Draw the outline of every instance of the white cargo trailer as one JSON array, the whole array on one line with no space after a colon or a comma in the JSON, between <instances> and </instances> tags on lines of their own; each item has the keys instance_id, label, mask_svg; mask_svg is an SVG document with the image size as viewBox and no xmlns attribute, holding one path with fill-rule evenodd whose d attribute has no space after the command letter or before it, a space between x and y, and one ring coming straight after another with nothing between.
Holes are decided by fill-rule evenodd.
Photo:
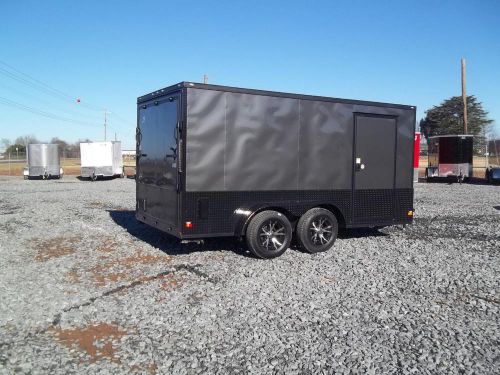
<instances>
[{"instance_id":1,"label":"white cargo trailer","mask_svg":"<svg viewBox=\"0 0 500 375\"><path fill-rule=\"evenodd\" d=\"M28 144L27 151L28 165L24 173L24 178L40 177L44 179L51 178L61 178L63 174L62 168L60 166L60 159L58 145L56 144Z\"/></svg>"},{"instance_id":2,"label":"white cargo trailer","mask_svg":"<svg viewBox=\"0 0 500 375\"><path fill-rule=\"evenodd\" d=\"M124 176L123 164L120 141L110 141L108 142L94 142L80 143L81 161L81 177L85 178L89 178L94 181L99 177L103 177Z\"/></svg>"}]
</instances>

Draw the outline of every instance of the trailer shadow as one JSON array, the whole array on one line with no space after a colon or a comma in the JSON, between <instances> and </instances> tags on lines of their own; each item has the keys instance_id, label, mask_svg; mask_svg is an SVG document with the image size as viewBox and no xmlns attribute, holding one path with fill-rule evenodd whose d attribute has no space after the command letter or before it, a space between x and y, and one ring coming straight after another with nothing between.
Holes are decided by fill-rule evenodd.
<instances>
[{"instance_id":1,"label":"trailer shadow","mask_svg":"<svg viewBox=\"0 0 500 375\"><path fill-rule=\"evenodd\" d=\"M206 239L202 242L198 243L194 243L182 244L180 240L155 228L142 223L135 218L135 211L123 210L107 210L112 220L127 231L131 235L141 241L143 241L156 248L168 255L184 255L196 252L205 251L213 251L228 250L246 256L248 253L237 239L230 237L225 237Z\"/></svg>"},{"instance_id":2,"label":"trailer shadow","mask_svg":"<svg viewBox=\"0 0 500 375\"><path fill-rule=\"evenodd\" d=\"M43 176L30 176L25 179L30 180L59 180L62 178L59 176L49 176L44 178Z\"/></svg>"},{"instance_id":3,"label":"trailer shadow","mask_svg":"<svg viewBox=\"0 0 500 375\"><path fill-rule=\"evenodd\" d=\"M339 239L350 239L354 238L375 237L380 237L389 236L389 234L380 231L379 228L351 228L347 229L342 227L339 231L338 236Z\"/></svg>"},{"instance_id":4,"label":"trailer shadow","mask_svg":"<svg viewBox=\"0 0 500 375\"><path fill-rule=\"evenodd\" d=\"M168 255L184 255L197 252L206 251L231 251L242 256L253 257L248 250L244 243L233 237L227 237L209 238L199 243L190 243L184 244L178 239L155 228L142 223L135 218L135 211L125 210L106 210L114 222L126 230L131 235L137 239L147 243ZM380 237L390 235L375 228L354 228L352 229L340 229L338 235L338 239L346 239L368 237ZM295 238L290 247L294 250L304 252L298 245Z\"/></svg>"},{"instance_id":5,"label":"trailer shadow","mask_svg":"<svg viewBox=\"0 0 500 375\"><path fill-rule=\"evenodd\" d=\"M95 182L96 182L101 181L108 181L121 178L118 176L101 176L97 178ZM88 177L77 176L76 178L80 181L94 182L95 181L90 180L92 179Z\"/></svg>"},{"instance_id":6,"label":"trailer shadow","mask_svg":"<svg viewBox=\"0 0 500 375\"><path fill-rule=\"evenodd\" d=\"M419 182L426 183L438 183L450 185L456 184L460 184L460 183L456 178L442 177L434 177L430 179L420 178L419 177ZM478 177L471 177L462 182L463 184L480 185L489 185L488 181L484 178Z\"/></svg>"}]
</instances>

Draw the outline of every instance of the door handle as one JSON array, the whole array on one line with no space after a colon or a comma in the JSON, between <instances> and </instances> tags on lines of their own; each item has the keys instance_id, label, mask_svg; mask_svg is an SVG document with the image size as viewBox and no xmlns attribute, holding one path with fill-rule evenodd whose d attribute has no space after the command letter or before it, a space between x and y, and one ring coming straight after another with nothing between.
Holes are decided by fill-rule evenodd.
<instances>
[{"instance_id":1,"label":"door handle","mask_svg":"<svg viewBox=\"0 0 500 375\"><path fill-rule=\"evenodd\" d=\"M361 162L361 158L357 157L356 160L355 167L355 171L360 171L365 169L365 165Z\"/></svg>"}]
</instances>

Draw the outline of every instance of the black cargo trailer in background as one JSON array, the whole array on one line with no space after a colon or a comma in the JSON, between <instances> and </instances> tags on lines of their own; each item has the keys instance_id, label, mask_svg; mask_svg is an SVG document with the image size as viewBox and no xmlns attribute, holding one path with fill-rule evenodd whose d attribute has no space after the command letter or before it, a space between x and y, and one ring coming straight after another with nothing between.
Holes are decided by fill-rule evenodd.
<instances>
[{"instance_id":1,"label":"black cargo trailer in background","mask_svg":"<svg viewBox=\"0 0 500 375\"><path fill-rule=\"evenodd\" d=\"M411 223L413 214L413 148L416 107L410 106L302 95L183 82L138 98L137 155L137 194L136 218L143 222L182 239L195 239L219 236L245 237L251 251L257 256L267 258L278 256L288 248L294 231L301 246L311 252L324 251L331 247L336 238L338 227L369 227Z\"/></svg>"},{"instance_id":2,"label":"black cargo trailer in background","mask_svg":"<svg viewBox=\"0 0 500 375\"><path fill-rule=\"evenodd\" d=\"M425 175L427 180L435 178L453 178L460 182L468 178L473 176L473 135L442 135L438 136L433 136L428 138L428 164Z\"/></svg>"}]
</instances>

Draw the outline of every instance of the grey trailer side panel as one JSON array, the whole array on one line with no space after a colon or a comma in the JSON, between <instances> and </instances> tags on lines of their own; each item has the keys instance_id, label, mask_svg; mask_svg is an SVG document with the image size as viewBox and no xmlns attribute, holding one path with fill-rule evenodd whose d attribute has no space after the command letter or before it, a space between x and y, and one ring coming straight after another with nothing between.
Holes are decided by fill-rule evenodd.
<instances>
[{"instance_id":1,"label":"grey trailer side panel","mask_svg":"<svg viewBox=\"0 0 500 375\"><path fill-rule=\"evenodd\" d=\"M353 129L351 125L353 106L349 104L301 100L300 107L299 166L299 189L312 190L350 189L352 182L352 149Z\"/></svg>"},{"instance_id":2,"label":"grey trailer side panel","mask_svg":"<svg viewBox=\"0 0 500 375\"><path fill-rule=\"evenodd\" d=\"M395 189L413 189L413 152L408 152L408 150L412 150L414 146L415 133L416 115L415 110L397 110L396 112L398 117L397 120L396 157L396 166Z\"/></svg>"},{"instance_id":3,"label":"grey trailer side panel","mask_svg":"<svg viewBox=\"0 0 500 375\"><path fill-rule=\"evenodd\" d=\"M191 190L199 190L208 189L214 191L225 191L225 164L226 142L225 130L226 126L226 97L224 92L203 90L194 90L190 89L187 104L187 115L189 119L187 130L186 166L189 172L186 189Z\"/></svg>"},{"instance_id":4,"label":"grey trailer side panel","mask_svg":"<svg viewBox=\"0 0 500 375\"><path fill-rule=\"evenodd\" d=\"M412 154L407 151L413 148L414 112L407 109L279 97L187 88L186 191L246 191L317 190L326 189L339 190L352 189L354 112L397 117L395 188L412 188ZM394 144L394 136L390 141Z\"/></svg>"},{"instance_id":5,"label":"grey trailer side panel","mask_svg":"<svg viewBox=\"0 0 500 375\"><path fill-rule=\"evenodd\" d=\"M299 100L238 93L226 93L227 102L226 121L226 152L225 167L226 183L225 190L235 191L250 190L293 190L298 188L298 160Z\"/></svg>"},{"instance_id":6,"label":"grey trailer side panel","mask_svg":"<svg viewBox=\"0 0 500 375\"><path fill-rule=\"evenodd\" d=\"M286 190L297 189L298 144L299 110L298 99L277 98L237 93L231 93L208 90L188 89L187 102L187 132L186 163L187 176L186 181L186 191L197 191Z\"/></svg>"}]
</instances>

